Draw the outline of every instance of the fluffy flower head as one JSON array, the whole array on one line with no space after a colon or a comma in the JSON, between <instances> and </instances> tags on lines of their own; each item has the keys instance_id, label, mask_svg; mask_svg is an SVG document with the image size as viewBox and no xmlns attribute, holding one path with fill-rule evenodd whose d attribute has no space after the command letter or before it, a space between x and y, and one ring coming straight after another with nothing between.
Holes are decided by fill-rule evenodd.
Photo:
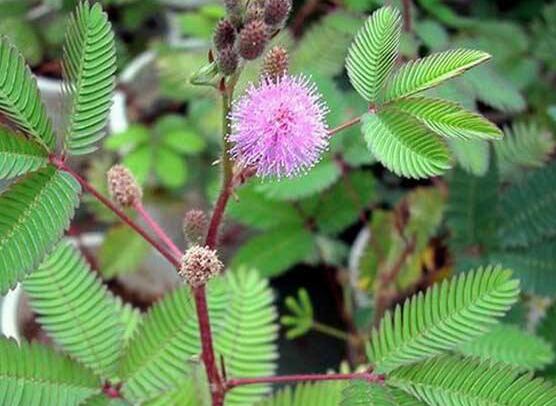
<instances>
[{"instance_id":1,"label":"fluffy flower head","mask_svg":"<svg viewBox=\"0 0 556 406\"><path fill-rule=\"evenodd\" d=\"M319 160L322 153L328 146L328 135L325 117L328 110L314 83L305 77L284 75L277 80L263 79L259 86L251 86L243 97L234 104L230 117L232 125L230 139L233 145L231 151L234 158L246 166L255 166L258 176L271 177L293 176L310 168Z\"/></svg>"}]
</instances>

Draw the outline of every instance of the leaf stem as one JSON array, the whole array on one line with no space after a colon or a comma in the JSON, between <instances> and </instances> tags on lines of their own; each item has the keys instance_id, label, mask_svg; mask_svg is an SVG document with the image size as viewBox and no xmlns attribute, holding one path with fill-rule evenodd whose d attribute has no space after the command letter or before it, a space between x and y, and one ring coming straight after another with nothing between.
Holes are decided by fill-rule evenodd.
<instances>
[{"instance_id":1,"label":"leaf stem","mask_svg":"<svg viewBox=\"0 0 556 406\"><path fill-rule=\"evenodd\" d=\"M350 341L350 335L338 329L316 321L314 321L312 325L312 329L316 331L338 339L345 341Z\"/></svg>"},{"instance_id":2,"label":"leaf stem","mask_svg":"<svg viewBox=\"0 0 556 406\"><path fill-rule=\"evenodd\" d=\"M361 116L358 116L347 121L332 129L328 130L328 135L331 136L341 131L359 123L361 120Z\"/></svg>"},{"instance_id":3,"label":"leaf stem","mask_svg":"<svg viewBox=\"0 0 556 406\"><path fill-rule=\"evenodd\" d=\"M231 379L227 381L226 388L227 391L239 386L249 385L254 384L273 383L304 382L332 381L345 380L364 380L368 382L380 383L384 383L384 376L375 374L369 371L369 372L329 374L305 374L291 375L275 376L255 378L247 378Z\"/></svg>"},{"instance_id":4,"label":"leaf stem","mask_svg":"<svg viewBox=\"0 0 556 406\"><path fill-rule=\"evenodd\" d=\"M56 157L51 157L50 162L58 168L68 173L76 179L84 189L109 209L151 245L165 258L175 267L178 268L180 264L179 256L175 256L170 252L161 244L149 235L148 232L139 225L109 199L103 195L87 181L65 164L65 162Z\"/></svg>"},{"instance_id":5,"label":"leaf stem","mask_svg":"<svg viewBox=\"0 0 556 406\"><path fill-rule=\"evenodd\" d=\"M175 244L167 234L161 227L151 216L145 209L142 202L138 201L132 206L142 218L149 227L162 242L167 246L174 256L180 258L183 254L182 252Z\"/></svg>"}]
</instances>

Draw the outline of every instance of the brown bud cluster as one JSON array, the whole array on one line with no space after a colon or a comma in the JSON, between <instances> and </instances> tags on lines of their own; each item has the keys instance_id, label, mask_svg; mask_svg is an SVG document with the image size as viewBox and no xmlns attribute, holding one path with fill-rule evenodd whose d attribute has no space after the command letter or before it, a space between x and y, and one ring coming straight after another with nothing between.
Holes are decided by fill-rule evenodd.
<instances>
[{"instance_id":1,"label":"brown bud cluster","mask_svg":"<svg viewBox=\"0 0 556 406\"><path fill-rule=\"evenodd\" d=\"M196 243L200 243L206 232L208 224L208 219L205 213L202 210L194 209L190 210L185 214L183 222L183 232L185 237L187 241L193 244Z\"/></svg>"},{"instance_id":2,"label":"brown bud cluster","mask_svg":"<svg viewBox=\"0 0 556 406\"><path fill-rule=\"evenodd\" d=\"M197 287L204 285L213 277L219 274L223 268L223 264L219 259L215 250L212 250L207 247L203 247L196 245L187 250L183 256L179 272L181 276L185 279L190 286Z\"/></svg>"},{"instance_id":3,"label":"brown bud cluster","mask_svg":"<svg viewBox=\"0 0 556 406\"><path fill-rule=\"evenodd\" d=\"M224 19L219 21L216 27L213 40L216 50L220 51L224 49L233 47L236 37L236 33L235 28L229 20Z\"/></svg>"},{"instance_id":4,"label":"brown bud cluster","mask_svg":"<svg viewBox=\"0 0 556 406\"><path fill-rule=\"evenodd\" d=\"M107 179L109 192L113 200L122 207L129 207L141 201L142 196L142 191L131 172L127 168L122 165L114 165L107 173Z\"/></svg>"},{"instance_id":5,"label":"brown bud cluster","mask_svg":"<svg viewBox=\"0 0 556 406\"><path fill-rule=\"evenodd\" d=\"M267 0L264 11L264 19L265 23L271 26L279 26L284 23L290 12L292 4L291 5L291 0Z\"/></svg>"},{"instance_id":6,"label":"brown bud cluster","mask_svg":"<svg viewBox=\"0 0 556 406\"><path fill-rule=\"evenodd\" d=\"M289 58L286 50L280 46L276 46L266 53L264 61L262 74L266 77L274 81L278 79L288 73L289 62Z\"/></svg>"},{"instance_id":7,"label":"brown bud cluster","mask_svg":"<svg viewBox=\"0 0 556 406\"><path fill-rule=\"evenodd\" d=\"M247 60L253 60L260 56L263 52L268 38L268 26L262 21L258 20L254 20L245 25L240 33L239 40L239 52L242 57Z\"/></svg>"},{"instance_id":8,"label":"brown bud cluster","mask_svg":"<svg viewBox=\"0 0 556 406\"><path fill-rule=\"evenodd\" d=\"M219 70L224 76L228 76L234 73L238 66L239 62L239 56L235 50L231 47L220 50L218 57L217 62Z\"/></svg>"}]
</instances>

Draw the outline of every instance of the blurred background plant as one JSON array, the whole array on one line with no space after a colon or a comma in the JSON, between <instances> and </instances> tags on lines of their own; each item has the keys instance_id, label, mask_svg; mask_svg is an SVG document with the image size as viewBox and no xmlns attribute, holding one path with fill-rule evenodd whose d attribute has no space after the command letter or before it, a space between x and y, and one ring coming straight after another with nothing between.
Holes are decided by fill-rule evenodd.
<instances>
[{"instance_id":1,"label":"blurred background plant","mask_svg":"<svg viewBox=\"0 0 556 406\"><path fill-rule=\"evenodd\" d=\"M556 346L556 168L553 162L556 124L556 4L538 0L515 2L480 0L439 1L296 0L287 26L271 40L288 50L291 72L311 75L330 107L330 129L368 109L350 86L343 66L347 50L365 15L388 2L405 11L401 50L404 60L456 47L479 49L492 54L492 61L426 93L458 102L482 114L502 128L506 137L501 141L448 142L458 164L445 176L422 181L401 179L377 164L366 148L356 126L335 135L324 159L303 177L278 181L256 180L240 188L227 210L228 219L220 240L231 269L257 268L277 292L283 326L280 342L280 373L336 369L345 358L354 365L364 357L363 343L385 311L433 283L480 265L496 262L513 269L522 282L522 301L497 334L514 334L540 340L547 356L530 368L545 368L543 373L556 380L556 367L550 345ZM213 89L190 85L190 77L206 60L215 24L225 13L221 2L189 0L102 0L115 31L118 60L118 89L125 97L125 121L105 140L104 149L78 162L98 190L106 190L105 172L117 160L129 167L145 189L145 202L177 241L181 236L183 208L208 208L215 197L218 174L209 167L218 157L221 107ZM149 247L97 203L87 200L70 232L81 245L94 269L100 269L110 288L143 309L179 282L150 251ZM58 80L61 75L60 60L65 20L76 4L68 0L32 1L0 1L0 32L19 48L37 75ZM235 94L240 94L260 73L261 61L249 64L242 75ZM43 337L31 315L21 329L30 337ZM87 243L90 233L100 236L95 243ZM480 352L483 346L465 348L468 353Z\"/></svg>"}]
</instances>

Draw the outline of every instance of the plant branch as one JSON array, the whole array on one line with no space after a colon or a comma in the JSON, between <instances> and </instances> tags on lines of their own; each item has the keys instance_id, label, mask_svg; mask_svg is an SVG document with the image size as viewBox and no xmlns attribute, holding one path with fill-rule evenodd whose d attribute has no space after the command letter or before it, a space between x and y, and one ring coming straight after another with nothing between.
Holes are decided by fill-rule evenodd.
<instances>
[{"instance_id":1,"label":"plant branch","mask_svg":"<svg viewBox=\"0 0 556 406\"><path fill-rule=\"evenodd\" d=\"M65 164L65 162L56 157L51 157L50 162L60 169L72 175L80 184L84 189L110 210L144 239L175 267L179 267L180 263L179 257L175 256L170 252L161 244L150 236L146 231L110 200L104 196L87 181Z\"/></svg>"},{"instance_id":2,"label":"plant branch","mask_svg":"<svg viewBox=\"0 0 556 406\"><path fill-rule=\"evenodd\" d=\"M350 120L347 121L332 129L328 129L328 135L331 136L341 131L359 123L361 120L361 116L350 119Z\"/></svg>"},{"instance_id":3,"label":"plant branch","mask_svg":"<svg viewBox=\"0 0 556 406\"><path fill-rule=\"evenodd\" d=\"M402 0L403 25L403 31L408 33L411 32L412 28L411 13L411 0Z\"/></svg>"},{"instance_id":4,"label":"plant branch","mask_svg":"<svg viewBox=\"0 0 556 406\"><path fill-rule=\"evenodd\" d=\"M337 374L308 374L290 375L252 378L229 379L226 385L226 390L230 390L236 387L241 386L254 384L273 383L304 382L331 381L344 380L364 380L368 382L380 383L384 383L384 376L375 374L369 371L368 372Z\"/></svg>"},{"instance_id":5,"label":"plant branch","mask_svg":"<svg viewBox=\"0 0 556 406\"><path fill-rule=\"evenodd\" d=\"M350 341L350 335L338 329L316 321L314 321L312 325L312 329L323 334L339 339L345 341Z\"/></svg>"},{"instance_id":6,"label":"plant branch","mask_svg":"<svg viewBox=\"0 0 556 406\"><path fill-rule=\"evenodd\" d=\"M173 254L175 256L179 258L183 255L182 251L179 249L167 234L161 227L151 216L145 209L142 202L138 201L132 206L142 218L149 227L155 234L168 248Z\"/></svg>"}]
</instances>

